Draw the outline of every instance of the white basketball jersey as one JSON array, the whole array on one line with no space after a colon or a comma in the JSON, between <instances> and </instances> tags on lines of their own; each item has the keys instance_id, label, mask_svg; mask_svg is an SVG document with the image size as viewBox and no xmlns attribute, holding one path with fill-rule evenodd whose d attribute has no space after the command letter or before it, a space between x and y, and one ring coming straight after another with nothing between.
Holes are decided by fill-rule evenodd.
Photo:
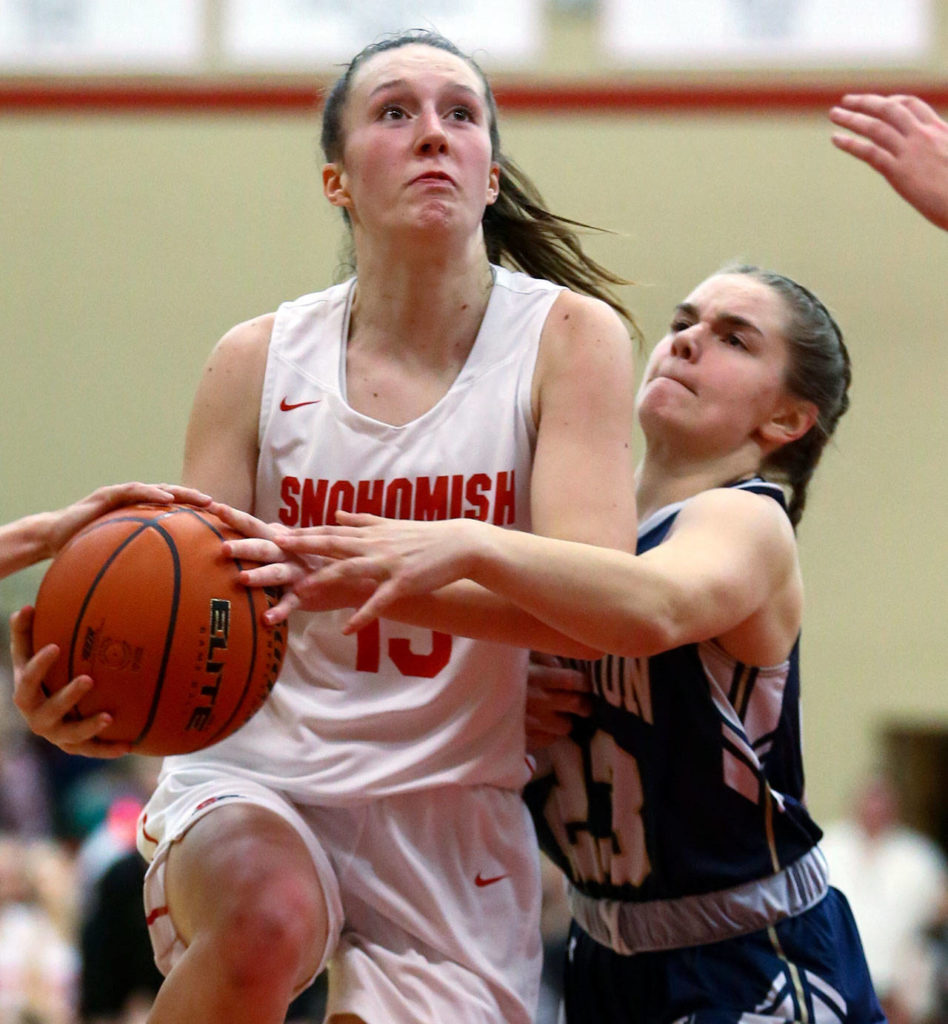
<instances>
[{"instance_id":1,"label":"white basketball jersey","mask_svg":"<svg viewBox=\"0 0 948 1024\"><path fill-rule=\"evenodd\" d=\"M435 406L412 422L395 427L354 411L346 402L346 343L354 279L279 307L268 354L262 402L255 513L262 519L297 527L335 522L335 509L366 511L390 517L424 519L471 517L522 530L530 529L529 486L536 435L531 410L531 389L541 331L560 287L497 267L491 296L473 348L454 384ZM523 715L527 653L518 648L466 639L381 620L350 637L340 631L351 610L327 613L294 612L284 669L267 703L243 729L207 750L166 760L166 771L207 763L224 764L306 802L332 804L445 784L486 784L518 790L526 782Z\"/></svg>"}]
</instances>

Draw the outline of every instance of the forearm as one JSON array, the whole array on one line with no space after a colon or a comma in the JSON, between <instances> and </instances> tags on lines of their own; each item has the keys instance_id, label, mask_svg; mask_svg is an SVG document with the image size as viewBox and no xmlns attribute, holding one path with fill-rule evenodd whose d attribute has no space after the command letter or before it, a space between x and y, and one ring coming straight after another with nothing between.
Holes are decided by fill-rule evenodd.
<instances>
[{"instance_id":1,"label":"forearm","mask_svg":"<svg viewBox=\"0 0 948 1024\"><path fill-rule=\"evenodd\" d=\"M600 657L604 650L582 643L544 622L514 602L471 581L461 581L446 586L431 594L399 598L385 609L384 616L409 625L415 625L454 635L523 647L567 657L591 659Z\"/></svg>"},{"instance_id":2,"label":"forearm","mask_svg":"<svg viewBox=\"0 0 948 1024\"><path fill-rule=\"evenodd\" d=\"M596 650L629 655L649 654L664 648L668 641L667 621L679 598L675 598L673 582L661 574L650 571L650 565L640 557L614 549L541 537L523 532L489 530L478 548L469 574L471 579L555 632Z\"/></svg>"},{"instance_id":3,"label":"forearm","mask_svg":"<svg viewBox=\"0 0 948 1024\"><path fill-rule=\"evenodd\" d=\"M553 630L600 651L631 657L645 657L686 644L719 636L740 627L795 578L795 540L780 506L754 495L713 489L695 498L679 514L667 541L640 555L600 547L479 525L464 568L466 577L506 599Z\"/></svg>"},{"instance_id":4,"label":"forearm","mask_svg":"<svg viewBox=\"0 0 948 1024\"><path fill-rule=\"evenodd\" d=\"M540 536L471 520L458 520L412 528L402 524L378 527L404 537L401 554L411 550L411 559L400 565L400 582L376 609L377 614L441 631L579 657L597 657L603 652L640 654L659 650L668 637L667 623L670 612L683 603L673 580L651 565L652 561L615 549ZM328 571L345 573L346 562L338 562ZM348 547L323 548L324 553L343 553ZM378 552L383 566L388 562L383 551ZM348 539L358 545L363 536ZM375 541L384 550L386 541Z\"/></svg>"},{"instance_id":5,"label":"forearm","mask_svg":"<svg viewBox=\"0 0 948 1024\"><path fill-rule=\"evenodd\" d=\"M49 537L50 513L39 513L24 517L6 525L0 526L0 579L53 555L52 554Z\"/></svg>"}]
</instances>

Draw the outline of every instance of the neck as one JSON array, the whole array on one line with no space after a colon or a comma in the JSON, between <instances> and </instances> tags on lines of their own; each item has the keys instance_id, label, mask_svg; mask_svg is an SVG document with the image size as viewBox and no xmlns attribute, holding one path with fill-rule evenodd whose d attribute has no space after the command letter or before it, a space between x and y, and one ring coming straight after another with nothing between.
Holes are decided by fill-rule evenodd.
<instances>
[{"instance_id":1,"label":"neck","mask_svg":"<svg viewBox=\"0 0 948 1024\"><path fill-rule=\"evenodd\" d=\"M701 459L692 461L678 457L664 457L647 446L645 455L636 473L636 499L640 522L665 506L686 500L704 491L753 477L759 473L759 462L757 458L749 458L747 451L736 452L727 457L714 460Z\"/></svg>"},{"instance_id":2,"label":"neck","mask_svg":"<svg viewBox=\"0 0 948 1024\"><path fill-rule=\"evenodd\" d=\"M350 344L369 345L380 348L415 349L420 351L447 350L463 344L472 345L487 305L492 283L492 274L482 242L480 238L462 249L433 246L391 246L383 251L374 245L369 253L357 250L357 279L350 330Z\"/></svg>"}]
</instances>

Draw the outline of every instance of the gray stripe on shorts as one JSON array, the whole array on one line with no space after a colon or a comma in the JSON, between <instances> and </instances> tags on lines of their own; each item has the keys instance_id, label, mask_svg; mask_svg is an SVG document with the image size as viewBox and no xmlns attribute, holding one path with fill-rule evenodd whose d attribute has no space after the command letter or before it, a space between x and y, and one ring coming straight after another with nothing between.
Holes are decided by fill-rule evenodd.
<instances>
[{"instance_id":1,"label":"gray stripe on shorts","mask_svg":"<svg viewBox=\"0 0 948 1024\"><path fill-rule=\"evenodd\" d=\"M722 891L673 899L637 902L590 898L571 885L568 892L570 909L575 920L594 940L618 953L626 955L705 944L755 932L788 917L797 915L816 905L826 894L828 887L828 867L819 847L814 847L799 859L776 874Z\"/></svg>"}]
</instances>

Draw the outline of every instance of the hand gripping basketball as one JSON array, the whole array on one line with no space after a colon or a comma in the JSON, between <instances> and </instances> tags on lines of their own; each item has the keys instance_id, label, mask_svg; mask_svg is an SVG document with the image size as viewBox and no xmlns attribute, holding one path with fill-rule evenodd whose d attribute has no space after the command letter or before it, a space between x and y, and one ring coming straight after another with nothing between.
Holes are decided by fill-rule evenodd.
<instances>
[{"instance_id":1,"label":"hand gripping basketball","mask_svg":"<svg viewBox=\"0 0 948 1024\"><path fill-rule=\"evenodd\" d=\"M50 695L82 673L92 677L95 686L76 704L78 715L84 718L107 710L114 721L98 738L131 743L134 752L152 755L187 753L220 741L244 724L264 703L278 677L286 647L285 624L266 626L261 615L280 599L277 589L247 589L237 580L243 565L224 554L222 543L238 535L207 510L185 504L157 505L142 504L120 508L95 520L66 545L47 570L37 596L33 627L34 650L55 642L61 653L44 681Z\"/></svg>"}]
</instances>

